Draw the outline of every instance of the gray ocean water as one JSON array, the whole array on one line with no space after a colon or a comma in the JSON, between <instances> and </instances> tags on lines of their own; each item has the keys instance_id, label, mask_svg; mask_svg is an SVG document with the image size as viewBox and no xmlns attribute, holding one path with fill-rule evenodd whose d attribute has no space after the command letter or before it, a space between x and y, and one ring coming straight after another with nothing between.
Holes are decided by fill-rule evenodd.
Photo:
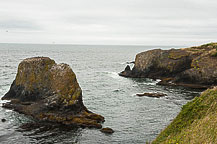
<instances>
[{"instance_id":1,"label":"gray ocean water","mask_svg":"<svg viewBox=\"0 0 217 144\"><path fill-rule=\"evenodd\" d=\"M168 49L172 47L166 46L162 47L150 46L115 46L61 45L45 45L23 44L0 44L0 98L9 90L10 86L16 75L18 64L25 58L37 56L47 56L53 59L58 63L68 63L76 74L79 83L83 91L83 98L85 106L90 110L104 116L106 121L104 122L103 127L110 127L116 131L111 135L103 134L97 129L80 129L65 131L57 128L55 129L36 133L37 130L27 131L20 131L19 126L31 120L26 116L4 108L0 107L0 119L5 118L6 122L0 122L0 144L18 144L41 143L55 143L66 144L70 143L93 144L141 144L153 140L160 132L164 128L165 128L178 113L183 105L194 97L198 95L199 91L177 87L160 86L155 84L158 82L150 79L141 79L125 78L118 76L118 72L124 70L126 63L134 60L137 53L156 48ZM135 94L144 92L162 92L167 94L168 96L160 98L138 97ZM6 101L0 100L0 105Z\"/></svg>"}]
</instances>

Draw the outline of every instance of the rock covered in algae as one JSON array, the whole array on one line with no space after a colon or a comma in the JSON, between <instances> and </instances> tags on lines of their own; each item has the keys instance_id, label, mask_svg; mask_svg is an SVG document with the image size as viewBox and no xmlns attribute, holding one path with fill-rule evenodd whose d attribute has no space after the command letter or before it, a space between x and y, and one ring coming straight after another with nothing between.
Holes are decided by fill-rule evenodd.
<instances>
[{"instance_id":1,"label":"rock covered in algae","mask_svg":"<svg viewBox=\"0 0 217 144\"><path fill-rule=\"evenodd\" d=\"M144 52L140 53L136 55L135 64L132 70L128 70L127 69L127 73L124 73L126 70L125 70L119 74L122 76L129 77L140 77L155 78L153 79L159 78L163 76L165 77L173 75L183 71L184 70L190 67L191 57L189 57L189 53L186 52L182 50L174 49L169 50L153 49L155 50L151 50Z\"/></svg>"},{"instance_id":2,"label":"rock covered in algae","mask_svg":"<svg viewBox=\"0 0 217 144\"><path fill-rule=\"evenodd\" d=\"M161 82L158 84L167 85L177 85L195 88L206 88L217 85L217 43L210 43L200 46L187 48L166 50L156 49L143 52L136 55L134 68L133 66L132 71L128 68L123 71L118 75L128 77L144 78L161 79Z\"/></svg>"},{"instance_id":3,"label":"rock covered in algae","mask_svg":"<svg viewBox=\"0 0 217 144\"><path fill-rule=\"evenodd\" d=\"M100 128L102 127L100 123L104 121L104 117L100 115L90 112L84 105L82 99L82 91L77 81L76 76L70 67L66 64L56 64L55 61L47 57L34 57L32 58L28 58L24 60L19 64L17 73L16 77L11 86L9 91L4 95L3 100L12 100L9 102L4 104L3 107L14 109L14 110L24 114L29 115L35 118L40 121L47 121L60 123L64 124L71 125L86 127L93 127Z\"/></svg>"}]
</instances>

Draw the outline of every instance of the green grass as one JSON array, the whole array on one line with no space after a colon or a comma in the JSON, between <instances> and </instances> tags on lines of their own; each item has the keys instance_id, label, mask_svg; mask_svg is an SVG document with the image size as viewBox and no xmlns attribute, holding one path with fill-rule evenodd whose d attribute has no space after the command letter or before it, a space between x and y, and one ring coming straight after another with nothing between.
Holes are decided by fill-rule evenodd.
<instances>
[{"instance_id":1,"label":"green grass","mask_svg":"<svg viewBox=\"0 0 217 144\"><path fill-rule=\"evenodd\" d=\"M195 99L183 106L181 111L171 124L164 130L163 130L157 138L152 142L153 144L166 143L179 143L177 144L184 143L200 143L202 142L207 143L211 143L215 141L217 141L216 134L217 136L217 117L217 89L214 89L210 90L210 89L202 93L200 97L196 97Z\"/></svg>"},{"instance_id":2,"label":"green grass","mask_svg":"<svg viewBox=\"0 0 217 144\"><path fill-rule=\"evenodd\" d=\"M203 47L213 46L213 48L217 48L217 43L213 42L206 44L200 46Z\"/></svg>"}]
</instances>

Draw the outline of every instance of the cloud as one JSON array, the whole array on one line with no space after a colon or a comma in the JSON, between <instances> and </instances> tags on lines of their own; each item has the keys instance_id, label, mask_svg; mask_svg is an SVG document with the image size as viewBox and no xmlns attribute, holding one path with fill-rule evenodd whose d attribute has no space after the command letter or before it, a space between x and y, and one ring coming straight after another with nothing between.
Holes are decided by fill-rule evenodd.
<instances>
[{"instance_id":1,"label":"cloud","mask_svg":"<svg viewBox=\"0 0 217 144\"><path fill-rule=\"evenodd\" d=\"M10 30L12 29L27 30L40 30L40 26L39 26L36 24L30 21L20 20L16 20L12 19L14 20L0 20L0 29Z\"/></svg>"},{"instance_id":2,"label":"cloud","mask_svg":"<svg viewBox=\"0 0 217 144\"><path fill-rule=\"evenodd\" d=\"M217 14L217 1L213 0L205 1L207 0L154 0L150 1L138 0L81 0L67 0L63 1L57 0L21 0L17 1L11 0L0 0L0 36L3 37L0 42L45 43L52 43L54 40L56 43L97 44L118 44L169 45L189 45L208 42L211 41L215 41L217 37L216 29L217 25L216 12ZM9 30L14 32L5 34L5 30Z\"/></svg>"}]
</instances>

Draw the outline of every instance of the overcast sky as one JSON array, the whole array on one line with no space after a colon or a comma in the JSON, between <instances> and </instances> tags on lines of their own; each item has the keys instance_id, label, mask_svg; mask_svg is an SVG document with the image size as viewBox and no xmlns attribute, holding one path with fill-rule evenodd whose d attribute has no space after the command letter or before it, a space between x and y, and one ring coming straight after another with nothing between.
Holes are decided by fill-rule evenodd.
<instances>
[{"instance_id":1,"label":"overcast sky","mask_svg":"<svg viewBox=\"0 0 217 144\"><path fill-rule=\"evenodd\" d=\"M0 0L0 43L54 43L52 42L63 44L98 44L145 45L195 45L217 41L217 0Z\"/></svg>"}]
</instances>

